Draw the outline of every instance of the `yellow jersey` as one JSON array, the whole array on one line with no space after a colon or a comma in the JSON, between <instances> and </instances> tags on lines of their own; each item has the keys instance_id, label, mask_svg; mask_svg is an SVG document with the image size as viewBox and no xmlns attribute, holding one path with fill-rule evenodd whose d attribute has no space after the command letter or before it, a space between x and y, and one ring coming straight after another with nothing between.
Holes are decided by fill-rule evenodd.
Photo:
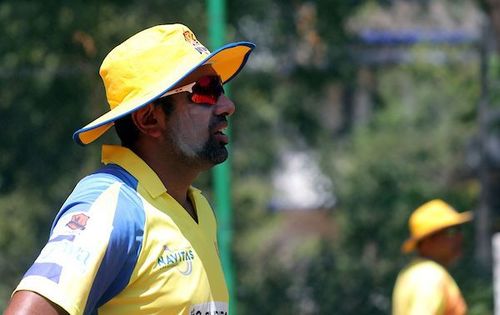
<instances>
[{"instance_id":1,"label":"yellow jersey","mask_svg":"<svg viewBox=\"0 0 500 315\"><path fill-rule=\"evenodd\" d=\"M103 157L104 167L81 180L63 205L53 223L49 240L32 266L26 273L16 289L33 291L59 305L71 314L118 314L122 315L159 314L228 314L228 293L218 254L216 236L216 219L210 206L199 190L191 187L188 194L198 214L198 223L169 195L161 181L151 168L130 150L119 146L103 146Z\"/></svg>"}]
</instances>

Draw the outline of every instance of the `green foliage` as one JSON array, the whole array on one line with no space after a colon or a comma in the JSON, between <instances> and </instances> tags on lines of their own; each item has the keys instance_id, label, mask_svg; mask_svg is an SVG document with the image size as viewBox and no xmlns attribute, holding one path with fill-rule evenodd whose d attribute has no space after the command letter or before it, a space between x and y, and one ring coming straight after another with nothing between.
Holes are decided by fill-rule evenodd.
<instances>
[{"instance_id":1,"label":"green foliage","mask_svg":"<svg viewBox=\"0 0 500 315\"><path fill-rule=\"evenodd\" d=\"M25 195L18 192L0 197L0 216L5 219L0 221L0 266L1 264L0 275L2 281L0 285L0 308L3 309L13 289L13 285L19 281L22 274L32 263L40 249L40 244L44 242L48 239L48 231L50 227L50 221L55 213L46 212L47 206L43 204L44 200L35 193L29 198Z\"/></svg>"},{"instance_id":2,"label":"green foliage","mask_svg":"<svg viewBox=\"0 0 500 315\"><path fill-rule=\"evenodd\" d=\"M416 63L410 65L387 70L379 74L379 94L384 103L384 108L378 111L370 124L357 128L348 143L339 147L332 155L341 209L345 224L344 237L338 248L338 255L346 255L352 269L345 273L366 276L365 282L375 291L362 291L357 293L358 298L366 300L356 311L365 314L383 314L389 312L390 295L395 277L403 262L398 251L407 234L406 223L412 210L429 199L443 198L459 209L469 209L474 206L477 196L477 183L465 176L467 169L465 158L468 142L474 131L473 111L478 98L478 84L474 82L478 66L456 65L432 65ZM475 304L477 308L485 307L484 300ZM489 288L483 276L481 286ZM358 261L355 257L368 257Z\"/></svg>"}]
</instances>

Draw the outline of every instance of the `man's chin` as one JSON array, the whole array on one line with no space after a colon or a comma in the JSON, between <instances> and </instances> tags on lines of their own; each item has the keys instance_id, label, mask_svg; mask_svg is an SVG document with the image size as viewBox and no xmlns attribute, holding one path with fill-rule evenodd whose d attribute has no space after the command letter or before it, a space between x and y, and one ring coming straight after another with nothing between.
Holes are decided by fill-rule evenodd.
<instances>
[{"instance_id":1,"label":"man's chin","mask_svg":"<svg viewBox=\"0 0 500 315\"><path fill-rule=\"evenodd\" d=\"M216 165L222 163L227 160L228 156L228 151L225 144L213 141L206 145L202 151L199 155L202 159L208 162L212 165Z\"/></svg>"},{"instance_id":2,"label":"man's chin","mask_svg":"<svg viewBox=\"0 0 500 315\"><path fill-rule=\"evenodd\" d=\"M220 148L222 149L216 150L218 151L217 153L213 155L211 160L214 164L215 165L220 164L227 160L228 156L228 152L226 148L224 147Z\"/></svg>"}]
</instances>

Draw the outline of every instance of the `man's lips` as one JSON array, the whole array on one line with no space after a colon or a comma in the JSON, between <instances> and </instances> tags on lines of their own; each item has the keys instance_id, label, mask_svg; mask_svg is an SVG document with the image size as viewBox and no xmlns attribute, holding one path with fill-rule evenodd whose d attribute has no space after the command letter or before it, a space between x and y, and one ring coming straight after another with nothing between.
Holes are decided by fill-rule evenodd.
<instances>
[{"instance_id":1,"label":"man's lips","mask_svg":"<svg viewBox=\"0 0 500 315\"><path fill-rule=\"evenodd\" d=\"M226 144L230 141L229 140L228 136L224 133L225 129L227 129L228 125L227 120L216 125L215 128L212 129L212 133L217 141L217 142L221 143Z\"/></svg>"}]
</instances>

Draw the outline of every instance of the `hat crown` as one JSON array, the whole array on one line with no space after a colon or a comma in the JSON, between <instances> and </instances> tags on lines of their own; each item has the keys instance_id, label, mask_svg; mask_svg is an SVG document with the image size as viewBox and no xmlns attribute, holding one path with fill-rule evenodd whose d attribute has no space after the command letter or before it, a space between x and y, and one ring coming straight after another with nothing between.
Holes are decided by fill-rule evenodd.
<instances>
[{"instance_id":1,"label":"hat crown","mask_svg":"<svg viewBox=\"0 0 500 315\"><path fill-rule=\"evenodd\" d=\"M412 237L428 234L438 230L454 224L460 217L460 214L453 208L442 200L437 199L428 202L416 209L410 218L409 223L410 230Z\"/></svg>"},{"instance_id":2,"label":"hat crown","mask_svg":"<svg viewBox=\"0 0 500 315\"><path fill-rule=\"evenodd\" d=\"M103 81L108 102L111 110L130 99L139 98L158 92L158 82L163 87L174 83L179 77L178 73L185 73L193 63L199 62L211 53L203 46L189 28L181 24L160 25L149 28L134 35L116 47L107 55L102 64L99 73Z\"/></svg>"}]
</instances>

